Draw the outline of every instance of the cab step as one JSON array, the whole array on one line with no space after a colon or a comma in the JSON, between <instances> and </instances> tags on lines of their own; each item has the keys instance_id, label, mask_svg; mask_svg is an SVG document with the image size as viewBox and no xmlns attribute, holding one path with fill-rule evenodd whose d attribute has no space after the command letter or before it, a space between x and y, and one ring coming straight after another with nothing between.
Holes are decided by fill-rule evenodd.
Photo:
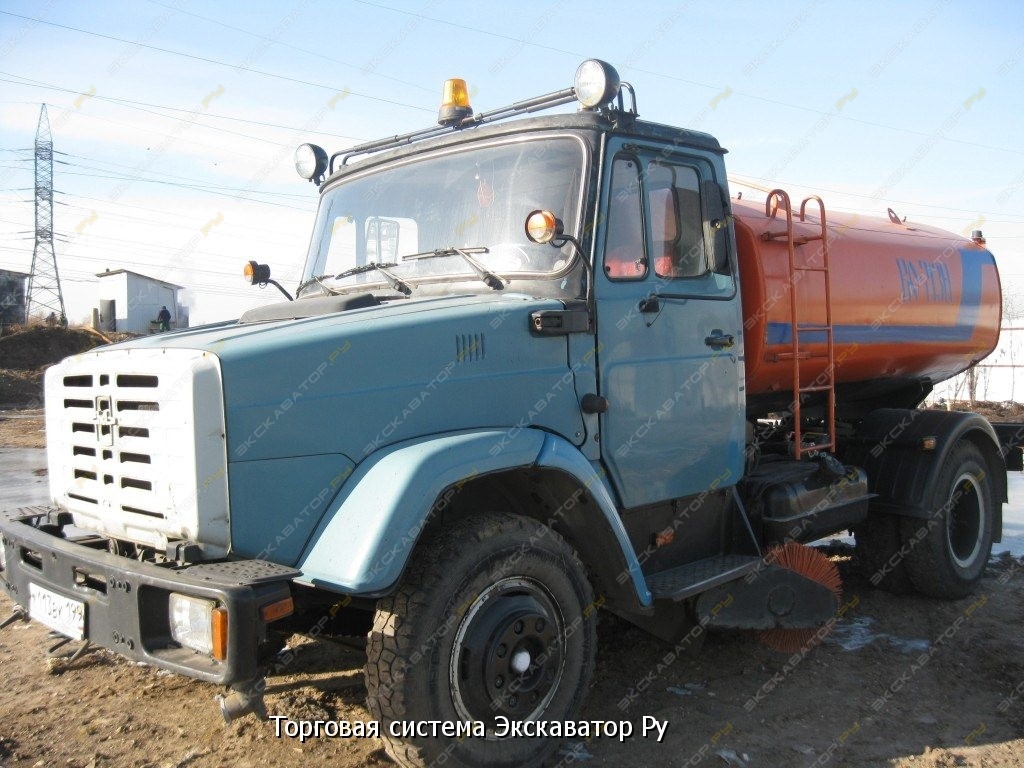
<instances>
[{"instance_id":1,"label":"cab step","mask_svg":"<svg viewBox=\"0 0 1024 768\"><path fill-rule=\"evenodd\" d=\"M761 561L760 557L745 555L721 555L707 558L651 574L647 578L648 587L655 599L669 599L679 601L699 594L722 584L738 579L757 568Z\"/></svg>"}]
</instances>

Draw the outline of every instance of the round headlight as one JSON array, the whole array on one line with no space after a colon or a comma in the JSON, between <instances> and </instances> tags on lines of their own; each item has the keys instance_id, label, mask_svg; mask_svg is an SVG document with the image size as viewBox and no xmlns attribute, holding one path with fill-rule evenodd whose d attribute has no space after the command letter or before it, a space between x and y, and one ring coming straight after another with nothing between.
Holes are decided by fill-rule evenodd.
<instances>
[{"instance_id":1,"label":"round headlight","mask_svg":"<svg viewBox=\"0 0 1024 768\"><path fill-rule=\"evenodd\" d=\"M317 145L309 144L302 144L295 150L295 165L297 173L302 178L315 181L323 176L328 167L328 157L326 151Z\"/></svg>"},{"instance_id":2,"label":"round headlight","mask_svg":"<svg viewBox=\"0 0 1024 768\"><path fill-rule=\"evenodd\" d=\"M574 87L577 100L584 108L591 109L607 103L617 96L620 86L620 79L616 70L609 64L603 61L595 59L585 60L578 68L574 80Z\"/></svg>"}]
</instances>

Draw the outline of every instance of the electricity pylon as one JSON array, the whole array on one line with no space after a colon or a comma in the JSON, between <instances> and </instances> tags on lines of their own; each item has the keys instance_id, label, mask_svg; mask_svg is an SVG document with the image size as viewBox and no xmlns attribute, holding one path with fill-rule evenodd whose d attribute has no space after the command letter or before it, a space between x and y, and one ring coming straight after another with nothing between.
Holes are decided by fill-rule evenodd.
<instances>
[{"instance_id":1,"label":"electricity pylon","mask_svg":"<svg viewBox=\"0 0 1024 768\"><path fill-rule=\"evenodd\" d=\"M27 315L46 316L53 313L62 323L66 322L66 314L54 248L53 217L53 144L45 103L40 112L35 143L35 241L27 294Z\"/></svg>"}]
</instances>

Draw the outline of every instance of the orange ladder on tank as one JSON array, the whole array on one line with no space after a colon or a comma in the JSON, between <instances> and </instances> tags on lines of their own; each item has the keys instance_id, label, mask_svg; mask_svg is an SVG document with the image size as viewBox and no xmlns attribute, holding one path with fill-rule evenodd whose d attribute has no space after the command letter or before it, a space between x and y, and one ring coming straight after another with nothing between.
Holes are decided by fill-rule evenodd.
<instances>
[{"instance_id":1,"label":"orange ladder on tank","mask_svg":"<svg viewBox=\"0 0 1024 768\"><path fill-rule=\"evenodd\" d=\"M818 204L820 215L820 234L794 236L792 206L788 195L783 189L773 189L766 200L766 215L771 226L781 206L786 215L786 229L773 231L769 228L760 236L766 241L785 238L788 251L791 341L792 352L775 353L774 360L793 359L793 399L791 407L794 423L794 458L799 459L806 454L822 451L834 451L836 447L835 412L836 408L835 385L835 357L827 229L825 207L821 198L817 196L806 197L800 204L799 218L801 222L806 220L806 205L813 200ZM822 273L824 284L825 324L800 324L796 285L805 273ZM802 402L805 396L824 393L827 401L824 438L804 446L802 430ZM809 385L804 385L801 373L801 361L812 357L809 351L801 350L800 334L808 332L824 333L826 341L826 368ZM821 266L810 266L806 261L798 266L795 247L820 239Z\"/></svg>"}]
</instances>

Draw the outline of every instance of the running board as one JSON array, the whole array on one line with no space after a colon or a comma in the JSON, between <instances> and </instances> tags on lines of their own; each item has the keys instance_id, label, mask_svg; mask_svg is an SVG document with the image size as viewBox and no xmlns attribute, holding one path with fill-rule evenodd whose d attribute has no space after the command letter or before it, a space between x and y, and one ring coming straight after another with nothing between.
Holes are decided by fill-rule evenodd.
<instances>
[{"instance_id":1,"label":"running board","mask_svg":"<svg viewBox=\"0 0 1024 768\"><path fill-rule=\"evenodd\" d=\"M707 558L652 574L647 577L648 587L655 599L668 599L677 601L695 596L715 587L737 579L756 569L761 562L760 557L743 555L724 555Z\"/></svg>"}]
</instances>

